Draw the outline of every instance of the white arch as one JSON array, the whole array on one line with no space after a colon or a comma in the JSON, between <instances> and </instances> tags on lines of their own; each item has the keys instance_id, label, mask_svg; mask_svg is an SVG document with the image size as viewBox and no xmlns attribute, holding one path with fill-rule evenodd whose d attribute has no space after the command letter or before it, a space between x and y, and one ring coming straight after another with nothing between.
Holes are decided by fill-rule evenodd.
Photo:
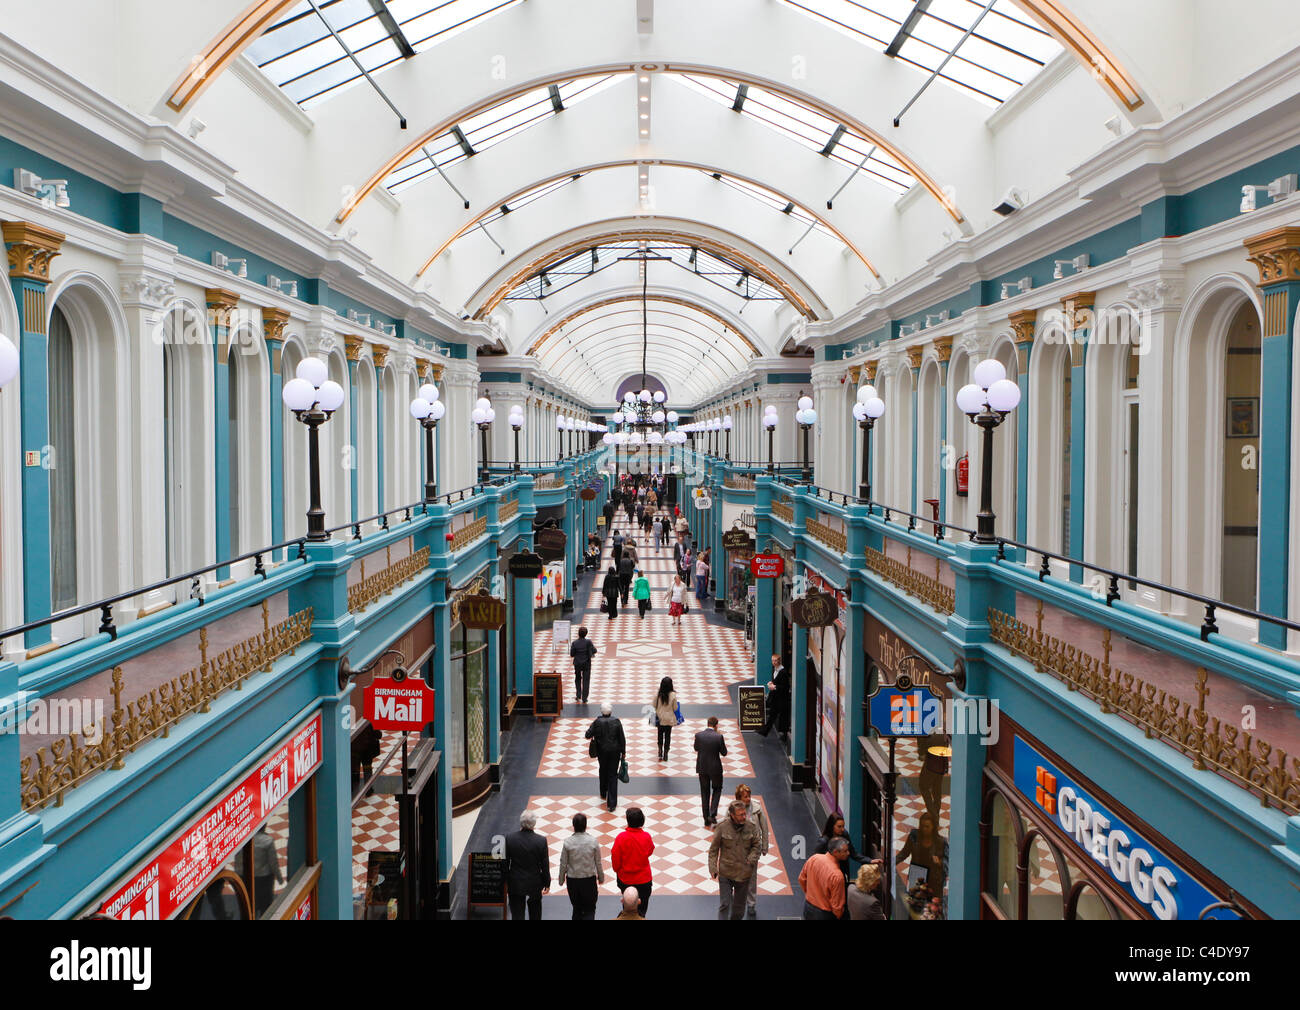
<instances>
[{"instance_id":1,"label":"white arch","mask_svg":"<svg viewBox=\"0 0 1300 1010\"><path fill-rule=\"evenodd\" d=\"M7 628L23 624L23 548L21 403L24 377L20 371L17 381L10 384L8 393L0 393L0 624ZM9 336L20 349L22 328L11 285L0 283L0 332ZM26 646L20 636L4 640L4 658L22 657Z\"/></svg>"}]
</instances>

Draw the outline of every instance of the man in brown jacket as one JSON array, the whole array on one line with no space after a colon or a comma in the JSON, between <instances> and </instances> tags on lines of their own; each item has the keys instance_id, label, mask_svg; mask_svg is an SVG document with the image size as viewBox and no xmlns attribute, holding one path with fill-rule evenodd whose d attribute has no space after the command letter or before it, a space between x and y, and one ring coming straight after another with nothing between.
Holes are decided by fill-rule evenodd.
<instances>
[{"instance_id":1,"label":"man in brown jacket","mask_svg":"<svg viewBox=\"0 0 1300 1010\"><path fill-rule=\"evenodd\" d=\"M711 878L719 880L720 887L719 920L741 920L744 916L749 888L756 885L756 869L763 841L755 824L749 821L747 805L735 800L729 805L729 817L715 827L708 855Z\"/></svg>"}]
</instances>

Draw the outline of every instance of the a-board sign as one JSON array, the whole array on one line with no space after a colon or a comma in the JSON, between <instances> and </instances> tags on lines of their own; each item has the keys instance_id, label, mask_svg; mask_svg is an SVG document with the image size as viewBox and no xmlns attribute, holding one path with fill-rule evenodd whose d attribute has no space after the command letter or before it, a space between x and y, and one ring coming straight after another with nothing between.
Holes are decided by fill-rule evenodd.
<instances>
[{"instance_id":1,"label":"a-board sign","mask_svg":"<svg viewBox=\"0 0 1300 1010\"><path fill-rule=\"evenodd\" d=\"M751 558L750 566L752 574L757 578L778 578L784 573L784 558L778 554L756 554Z\"/></svg>"},{"instance_id":2,"label":"a-board sign","mask_svg":"<svg viewBox=\"0 0 1300 1010\"><path fill-rule=\"evenodd\" d=\"M596 519L597 526L601 526L602 527L606 525L605 517L603 515L599 515Z\"/></svg>"},{"instance_id":3,"label":"a-board sign","mask_svg":"<svg viewBox=\"0 0 1300 1010\"><path fill-rule=\"evenodd\" d=\"M468 905L476 906L505 907L507 899L507 859L503 856L497 856L484 852L471 852L469 856L469 894Z\"/></svg>"},{"instance_id":4,"label":"a-board sign","mask_svg":"<svg viewBox=\"0 0 1300 1010\"><path fill-rule=\"evenodd\" d=\"M469 594L462 598L459 610L460 622L467 628L486 630L499 630L505 623L507 610L505 602L492 596L485 591L474 594Z\"/></svg>"},{"instance_id":5,"label":"a-board sign","mask_svg":"<svg viewBox=\"0 0 1300 1010\"><path fill-rule=\"evenodd\" d=\"M546 673L534 672L533 691L533 711L535 717L557 717L561 714L563 703L562 676L554 671Z\"/></svg>"},{"instance_id":6,"label":"a-board sign","mask_svg":"<svg viewBox=\"0 0 1300 1010\"><path fill-rule=\"evenodd\" d=\"M422 679L408 678L399 682L391 678L376 678L364 692L364 712L366 718L376 730L418 732L434 718L435 691Z\"/></svg>"},{"instance_id":7,"label":"a-board sign","mask_svg":"<svg viewBox=\"0 0 1300 1010\"><path fill-rule=\"evenodd\" d=\"M536 531L534 537L536 552L545 560L560 560L564 558L567 541L567 536L563 530L548 527Z\"/></svg>"},{"instance_id":8,"label":"a-board sign","mask_svg":"<svg viewBox=\"0 0 1300 1010\"><path fill-rule=\"evenodd\" d=\"M403 879L405 871L405 861L401 851L370 851L368 855L367 878L365 900L367 918L398 918L388 910L399 910L403 897Z\"/></svg>"},{"instance_id":9,"label":"a-board sign","mask_svg":"<svg viewBox=\"0 0 1300 1010\"><path fill-rule=\"evenodd\" d=\"M761 686L740 685L738 689L739 693L739 725L741 731L754 731L761 730L766 722L765 694L767 690Z\"/></svg>"},{"instance_id":10,"label":"a-board sign","mask_svg":"<svg viewBox=\"0 0 1300 1010\"><path fill-rule=\"evenodd\" d=\"M803 597L792 601L791 608L791 617L794 624L806 628L831 626L838 618L838 606L836 598L831 594L813 590Z\"/></svg>"},{"instance_id":11,"label":"a-board sign","mask_svg":"<svg viewBox=\"0 0 1300 1010\"><path fill-rule=\"evenodd\" d=\"M571 622L566 620L556 620L552 626L552 637L553 643L557 644L568 643L571 637Z\"/></svg>"},{"instance_id":12,"label":"a-board sign","mask_svg":"<svg viewBox=\"0 0 1300 1010\"><path fill-rule=\"evenodd\" d=\"M751 537L743 530L732 529L723 533L722 539L724 550L752 550L754 543Z\"/></svg>"},{"instance_id":13,"label":"a-board sign","mask_svg":"<svg viewBox=\"0 0 1300 1010\"><path fill-rule=\"evenodd\" d=\"M539 554L528 551L520 551L508 558L507 567L509 574L515 577L532 579L539 578L543 572L543 561Z\"/></svg>"}]
</instances>

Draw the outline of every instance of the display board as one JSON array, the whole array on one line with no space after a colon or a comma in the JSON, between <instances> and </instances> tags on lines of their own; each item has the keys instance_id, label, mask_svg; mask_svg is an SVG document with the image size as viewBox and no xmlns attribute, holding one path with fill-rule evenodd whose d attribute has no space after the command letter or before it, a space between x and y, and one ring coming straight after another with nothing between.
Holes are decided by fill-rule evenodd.
<instances>
[{"instance_id":1,"label":"display board","mask_svg":"<svg viewBox=\"0 0 1300 1010\"><path fill-rule=\"evenodd\" d=\"M761 730L766 722L766 687L758 686L742 685L738 687L739 697L739 724L741 731L754 731Z\"/></svg>"},{"instance_id":2,"label":"display board","mask_svg":"<svg viewBox=\"0 0 1300 1010\"><path fill-rule=\"evenodd\" d=\"M554 718L561 714L563 706L562 676L557 672L534 673L533 696L533 715L540 718Z\"/></svg>"},{"instance_id":3,"label":"display board","mask_svg":"<svg viewBox=\"0 0 1300 1010\"><path fill-rule=\"evenodd\" d=\"M468 905L471 910L476 907L500 907L504 919L507 899L507 859L503 856L495 856L490 853L473 852L469 853L469 892Z\"/></svg>"}]
</instances>

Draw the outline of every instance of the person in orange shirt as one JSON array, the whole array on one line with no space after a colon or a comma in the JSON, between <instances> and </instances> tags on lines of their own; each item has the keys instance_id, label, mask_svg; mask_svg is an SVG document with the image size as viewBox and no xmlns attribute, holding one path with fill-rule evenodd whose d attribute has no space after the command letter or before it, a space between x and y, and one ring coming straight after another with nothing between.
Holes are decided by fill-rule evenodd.
<instances>
[{"instance_id":1,"label":"person in orange shirt","mask_svg":"<svg viewBox=\"0 0 1300 1010\"><path fill-rule=\"evenodd\" d=\"M843 867L849 857L849 844L842 836L830 840L827 853L813 855L806 861L798 879L799 884L805 895L803 918L807 920L822 920L839 919L843 917L846 904L845 880Z\"/></svg>"}]
</instances>

